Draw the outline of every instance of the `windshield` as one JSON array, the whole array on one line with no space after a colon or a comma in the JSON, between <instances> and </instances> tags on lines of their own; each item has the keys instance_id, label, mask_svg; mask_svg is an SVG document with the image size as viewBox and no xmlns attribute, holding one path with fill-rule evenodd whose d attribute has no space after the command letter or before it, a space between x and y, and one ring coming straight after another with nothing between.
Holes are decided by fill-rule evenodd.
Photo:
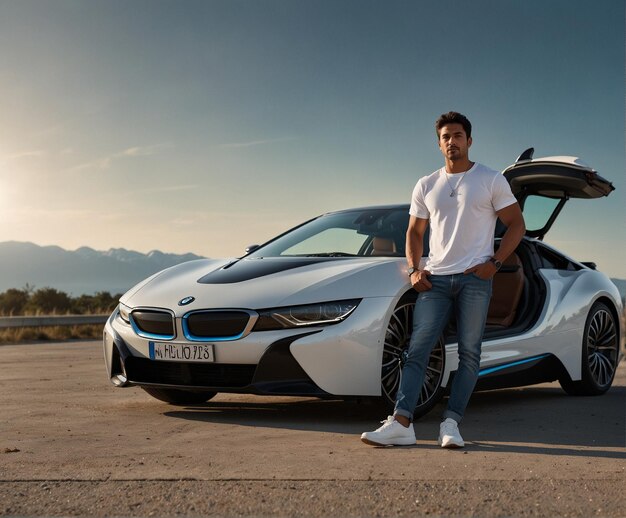
<instances>
[{"instance_id":1,"label":"windshield","mask_svg":"<svg viewBox=\"0 0 626 518\"><path fill-rule=\"evenodd\" d=\"M405 238L409 220L408 207L401 207L392 209L367 209L326 214L288 232L251 253L248 257L309 256L347 257L354 256L376 256L405 257Z\"/></svg>"}]
</instances>

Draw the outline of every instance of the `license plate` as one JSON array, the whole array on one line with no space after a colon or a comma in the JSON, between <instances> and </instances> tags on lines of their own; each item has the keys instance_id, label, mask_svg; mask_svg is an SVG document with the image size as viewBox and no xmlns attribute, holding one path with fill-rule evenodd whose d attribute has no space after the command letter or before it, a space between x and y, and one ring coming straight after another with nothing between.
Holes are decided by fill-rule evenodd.
<instances>
[{"instance_id":1,"label":"license plate","mask_svg":"<svg viewBox=\"0 0 626 518\"><path fill-rule=\"evenodd\" d=\"M194 362L213 362L215 361L213 344L192 344L170 343L149 342L149 355L152 360L163 361Z\"/></svg>"}]
</instances>

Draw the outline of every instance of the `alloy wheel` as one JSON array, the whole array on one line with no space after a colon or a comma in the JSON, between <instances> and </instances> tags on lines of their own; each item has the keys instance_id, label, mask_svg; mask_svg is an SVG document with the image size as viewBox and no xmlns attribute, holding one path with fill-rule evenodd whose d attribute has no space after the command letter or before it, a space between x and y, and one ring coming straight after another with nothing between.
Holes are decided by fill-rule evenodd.
<instances>
[{"instance_id":1,"label":"alloy wheel","mask_svg":"<svg viewBox=\"0 0 626 518\"><path fill-rule=\"evenodd\" d=\"M389 404L393 404L400 384L402 369L407 357L409 343L413 324L414 300L400 301L392 315L386 331L383 352L381 376L381 385L384 398ZM441 384L445 365L445 350L443 339L440 339L435 346L429 358L424 381L417 405L415 415L421 415L427 412L442 396Z\"/></svg>"},{"instance_id":2,"label":"alloy wheel","mask_svg":"<svg viewBox=\"0 0 626 518\"><path fill-rule=\"evenodd\" d=\"M586 335L586 344L588 359L589 370L595 382L601 386L605 386L612 381L617 363L618 349L616 324L613 317L610 312L601 306L592 316L589 322Z\"/></svg>"}]
</instances>

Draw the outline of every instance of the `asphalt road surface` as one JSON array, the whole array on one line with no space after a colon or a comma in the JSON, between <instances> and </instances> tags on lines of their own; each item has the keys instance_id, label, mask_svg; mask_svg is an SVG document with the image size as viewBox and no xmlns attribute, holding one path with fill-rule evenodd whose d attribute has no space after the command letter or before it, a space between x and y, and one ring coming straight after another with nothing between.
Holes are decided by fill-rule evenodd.
<instances>
[{"instance_id":1,"label":"asphalt road surface","mask_svg":"<svg viewBox=\"0 0 626 518\"><path fill-rule=\"evenodd\" d=\"M309 398L271 398L243 395L220 395L203 406L174 407L153 399L138 388L115 389L106 378L99 341L0 346L0 516L535 516L626 516L626 364L622 362L613 388L603 397L567 397L557 383L474 394L461 429L468 446L462 450L441 450L436 443L442 404L415 424L417 445L409 447L372 448L359 441L360 432L374 429L385 416L381 407L369 401L320 400Z\"/></svg>"}]
</instances>

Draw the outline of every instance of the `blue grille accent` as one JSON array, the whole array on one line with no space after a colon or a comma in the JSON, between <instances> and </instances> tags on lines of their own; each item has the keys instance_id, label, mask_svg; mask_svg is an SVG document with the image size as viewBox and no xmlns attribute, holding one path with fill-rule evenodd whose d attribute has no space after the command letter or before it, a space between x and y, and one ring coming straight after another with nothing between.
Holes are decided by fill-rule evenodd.
<instances>
[{"instance_id":1,"label":"blue grille accent","mask_svg":"<svg viewBox=\"0 0 626 518\"><path fill-rule=\"evenodd\" d=\"M250 320L251 314L245 311L233 311L229 310L217 311L207 311L199 310L185 314L181 321L184 336L187 340L197 342L221 342L238 340L244 336ZM205 322L193 322L194 317L206 318ZM190 325L190 318L192 321Z\"/></svg>"},{"instance_id":2,"label":"blue grille accent","mask_svg":"<svg viewBox=\"0 0 626 518\"><path fill-rule=\"evenodd\" d=\"M176 336L176 332L174 328L174 317L169 313L158 311L152 311L138 310L131 312L129 318L131 326L137 335L150 340L173 340ZM153 333L155 326L158 330L169 331L162 333ZM150 321L150 315L157 317L156 321ZM152 327L152 331L147 331L146 328Z\"/></svg>"}]
</instances>

